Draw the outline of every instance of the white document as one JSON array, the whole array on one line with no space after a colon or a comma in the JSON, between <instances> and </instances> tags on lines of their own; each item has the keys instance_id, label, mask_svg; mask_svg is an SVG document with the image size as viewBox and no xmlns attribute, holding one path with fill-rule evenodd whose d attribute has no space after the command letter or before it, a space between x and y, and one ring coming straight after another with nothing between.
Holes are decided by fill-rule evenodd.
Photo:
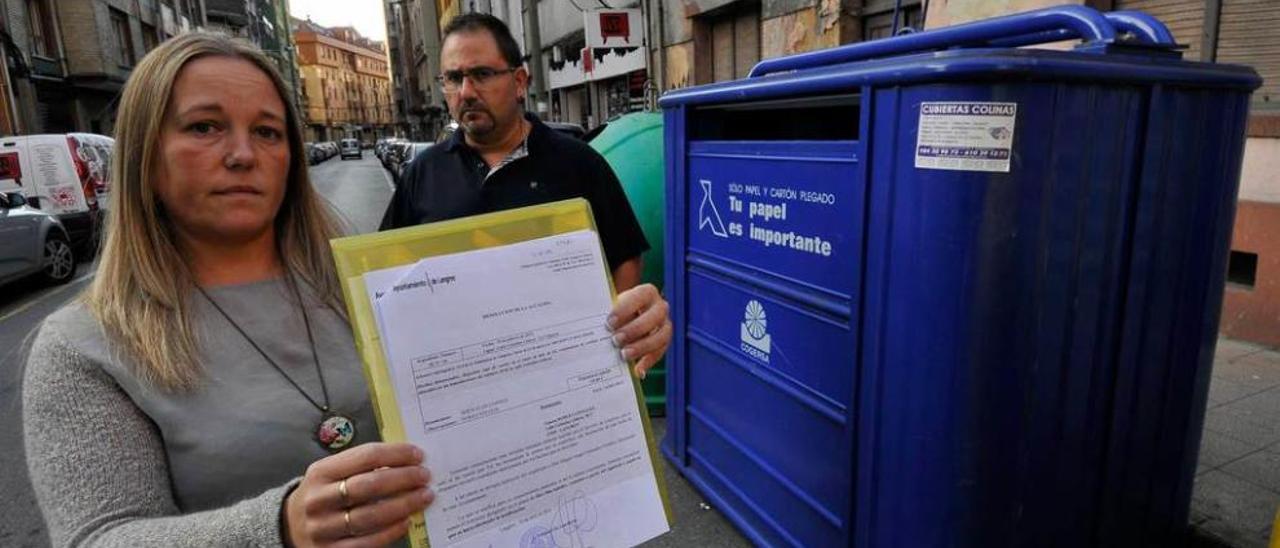
<instances>
[{"instance_id":1,"label":"white document","mask_svg":"<svg viewBox=\"0 0 1280 548\"><path fill-rule=\"evenodd\" d=\"M431 547L600 547L637 545L669 530L627 364L612 343L605 322L612 305L597 235L587 230L517 244L425 259L413 265L365 274L408 440L423 448L437 498L425 513Z\"/></svg>"}]
</instances>

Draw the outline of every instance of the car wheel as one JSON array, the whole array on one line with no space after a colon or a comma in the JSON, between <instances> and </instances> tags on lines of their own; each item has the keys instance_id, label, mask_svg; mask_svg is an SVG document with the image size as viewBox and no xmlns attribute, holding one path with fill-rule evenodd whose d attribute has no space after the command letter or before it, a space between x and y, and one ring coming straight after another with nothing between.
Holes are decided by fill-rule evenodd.
<instances>
[{"instance_id":1,"label":"car wheel","mask_svg":"<svg viewBox=\"0 0 1280 548\"><path fill-rule=\"evenodd\" d=\"M43 250L44 266L42 273L43 277L48 281L55 284L63 284L69 282L75 274L76 264L74 253L67 239L60 235L51 234L46 239Z\"/></svg>"}]
</instances>

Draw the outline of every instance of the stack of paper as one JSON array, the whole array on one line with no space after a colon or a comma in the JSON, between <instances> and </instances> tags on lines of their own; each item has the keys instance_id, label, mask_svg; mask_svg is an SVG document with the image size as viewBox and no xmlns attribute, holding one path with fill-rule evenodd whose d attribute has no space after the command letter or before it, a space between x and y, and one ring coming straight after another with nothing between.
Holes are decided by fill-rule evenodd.
<instances>
[{"instance_id":1,"label":"stack of paper","mask_svg":"<svg viewBox=\"0 0 1280 548\"><path fill-rule=\"evenodd\" d=\"M437 498L425 513L426 536L432 546L545 546L570 547L635 545L668 531L669 523L647 425L627 363L620 356L605 322L613 300L597 234L592 230L579 230L511 244L425 258L394 267L363 272L363 296L373 317L404 440L423 448ZM375 391L374 398L392 399Z\"/></svg>"}]
</instances>

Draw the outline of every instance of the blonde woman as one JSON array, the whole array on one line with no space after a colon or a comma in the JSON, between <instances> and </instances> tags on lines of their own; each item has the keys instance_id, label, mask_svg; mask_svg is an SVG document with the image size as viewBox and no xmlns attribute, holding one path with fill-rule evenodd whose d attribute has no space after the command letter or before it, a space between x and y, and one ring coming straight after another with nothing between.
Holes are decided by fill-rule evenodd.
<instances>
[{"instance_id":1,"label":"blonde woman","mask_svg":"<svg viewBox=\"0 0 1280 548\"><path fill-rule=\"evenodd\" d=\"M327 241L336 235L334 218L310 185L297 114L283 98L285 87L270 61L252 46L219 35L192 33L162 44L137 65L122 95L117 123L113 218L97 276L84 298L49 317L35 341L24 376L24 427L30 475L54 545L144 546L377 546L404 536L408 517L423 510L433 499L423 454L411 445L378 443L368 395L346 321ZM666 304L650 285L621 294L614 313L628 353L643 358L637 374L662 355L671 337Z\"/></svg>"}]
</instances>

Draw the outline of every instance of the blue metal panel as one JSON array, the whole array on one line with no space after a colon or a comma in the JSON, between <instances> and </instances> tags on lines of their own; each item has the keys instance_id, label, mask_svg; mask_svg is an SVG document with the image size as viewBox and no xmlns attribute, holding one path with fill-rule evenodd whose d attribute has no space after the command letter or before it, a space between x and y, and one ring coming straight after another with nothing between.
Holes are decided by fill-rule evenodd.
<instances>
[{"instance_id":1,"label":"blue metal panel","mask_svg":"<svg viewBox=\"0 0 1280 548\"><path fill-rule=\"evenodd\" d=\"M836 93L866 85L907 85L945 81L1003 80L1008 82L1023 81L1077 81L1090 83L1190 85L1200 88L1226 88L1248 92L1258 87L1261 81L1254 70L1239 66L1198 63L1133 55L1092 55L1072 52L1008 49L960 49L815 68L797 72L682 89L665 94L659 102L665 108L684 105L715 104Z\"/></svg>"},{"instance_id":2,"label":"blue metal panel","mask_svg":"<svg viewBox=\"0 0 1280 548\"><path fill-rule=\"evenodd\" d=\"M684 318L687 299L685 292L685 251L687 244L685 228L674 220L683 218L687 209L683 192L684 187L686 110L683 106L664 111L666 173L667 221L664 225L666 246L664 260L667 266L664 275L664 288L670 301L670 312L674 326L673 340L668 350L668 367L666 392L668 413L667 418L668 433L662 443L662 449L678 468L685 466L688 427L685 403L689 383L686 374L688 359L684 334L685 324L677 318ZM672 415L672 410L678 410L678 414Z\"/></svg>"},{"instance_id":3,"label":"blue metal panel","mask_svg":"<svg viewBox=\"0 0 1280 548\"><path fill-rule=\"evenodd\" d=\"M868 546L1071 546L1088 545L1090 515L1073 515L1090 504L1102 453L1114 317L1119 307L1117 274L1122 266L1132 170L1126 166L1138 137L1142 96L1138 89L1045 84L1001 85L926 85L878 91L874 101L897 106L893 111L880 108L869 141L873 166L869 220L865 322L868 327L862 362L864 380L860 437L865 475L862 537ZM939 99L1012 101L1029 107L1018 112L1024 131L1015 136L1014 164L1008 174L919 170L912 167L918 104ZM901 527L913 520L936 523L939 527Z\"/></svg>"},{"instance_id":4,"label":"blue metal panel","mask_svg":"<svg viewBox=\"0 0 1280 548\"><path fill-rule=\"evenodd\" d=\"M713 257L759 266L796 286L847 299L854 294L854 266L858 263L859 229L862 204L857 173L856 142L692 142L688 150L688 172L687 204L698 203L696 214L688 217L686 225L690 248Z\"/></svg>"},{"instance_id":5,"label":"blue metal panel","mask_svg":"<svg viewBox=\"0 0 1280 548\"><path fill-rule=\"evenodd\" d=\"M830 348L847 348L853 345L853 335L847 319L833 318L791 299L781 298L762 288L721 275L691 263L688 279L689 295L697 297L688 304L688 326L726 348L733 349L744 366L822 415L837 423L844 423L853 374L848 358L828 352ZM744 312L752 300L758 302L767 322L768 352L749 347L751 334L744 331Z\"/></svg>"},{"instance_id":6,"label":"blue metal panel","mask_svg":"<svg viewBox=\"0 0 1280 548\"><path fill-rule=\"evenodd\" d=\"M1135 11L1117 11L1104 14L1105 19L1116 28L1118 32L1127 33L1125 47L1148 47L1153 46L1173 52L1179 48L1170 31L1156 19L1144 13ZM1002 47L1016 47L1067 40L1079 37L1077 33L1069 29L1054 29L1011 38L1003 38L990 41L988 45ZM1108 50L1105 49L1087 47L1077 49L1100 53ZM1171 57L1177 57L1181 55L1176 53ZM1151 49L1145 53L1153 53Z\"/></svg>"},{"instance_id":7,"label":"blue metal panel","mask_svg":"<svg viewBox=\"0 0 1280 548\"><path fill-rule=\"evenodd\" d=\"M1154 44L1168 46L1176 46L1176 42L1172 34L1164 24L1148 14L1138 11L1121 10L1104 14L1105 18L1110 22L1120 31L1133 33L1142 40Z\"/></svg>"},{"instance_id":8,"label":"blue metal panel","mask_svg":"<svg viewBox=\"0 0 1280 548\"><path fill-rule=\"evenodd\" d=\"M1128 299L1116 386L1116 411L1112 419L1112 441L1108 453L1106 512L1101 535L1123 542L1170 535L1169 528L1185 524L1206 398L1223 284L1244 140L1222 136L1243 134L1247 111L1247 95L1161 87L1152 92L1150 126L1143 148L1132 260L1127 281Z\"/></svg>"},{"instance_id":9,"label":"blue metal panel","mask_svg":"<svg viewBox=\"0 0 1280 548\"><path fill-rule=\"evenodd\" d=\"M785 546L1045 546L1176 545L1183 540L1217 326L1240 167L1249 92L1260 83L1252 69L1177 61L1167 28L1142 13L1097 14L1088 8L1072 7L955 30L764 63L760 72L788 71L671 93L663 99L668 129L668 290L675 329L668 392L669 434L663 449L681 471L757 544ZM856 140L772 141L734 135L721 107L751 103L756 112L788 108L860 89ZM987 162L923 163L926 103L1016 104L1004 155L971 150ZM1075 52L990 48L918 53L919 49L1021 44L1066 34L1089 36L1093 43ZM751 237L751 223L784 234L787 245L767 245ZM829 201L803 201L802 192L831 194Z\"/></svg>"}]
</instances>

